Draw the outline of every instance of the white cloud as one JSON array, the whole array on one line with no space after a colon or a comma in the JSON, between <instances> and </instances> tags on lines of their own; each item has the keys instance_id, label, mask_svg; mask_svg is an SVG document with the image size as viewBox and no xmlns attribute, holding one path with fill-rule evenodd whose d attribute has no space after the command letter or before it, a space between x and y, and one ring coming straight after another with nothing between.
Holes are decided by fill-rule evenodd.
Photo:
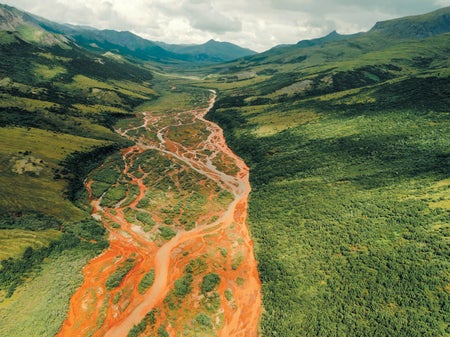
<instances>
[{"instance_id":1,"label":"white cloud","mask_svg":"<svg viewBox=\"0 0 450 337\"><path fill-rule=\"evenodd\" d=\"M295 43L300 40L323 36L333 30L343 33L351 33L368 30L378 21L409 15L424 13L445 6L450 6L450 0L283 0L243 0L231 2L227 0L54 0L30 1L26 0L3 0L8 4L57 22L87 25L103 29L128 30L152 40L163 41L169 43L202 43L212 38L223 41L227 41L260 51L270 48L275 45L285 43Z\"/></svg>"},{"instance_id":2,"label":"white cloud","mask_svg":"<svg viewBox=\"0 0 450 337\"><path fill-rule=\"evenodd\" d=\"M226 32L233 32L240 31L242 27L241 22L235 18L231 18L217 10L211 0L186 0L182 2L182 9L192 26L192 27L196 29L213 33L222 34Z\"/></svg>"}]
</instances>

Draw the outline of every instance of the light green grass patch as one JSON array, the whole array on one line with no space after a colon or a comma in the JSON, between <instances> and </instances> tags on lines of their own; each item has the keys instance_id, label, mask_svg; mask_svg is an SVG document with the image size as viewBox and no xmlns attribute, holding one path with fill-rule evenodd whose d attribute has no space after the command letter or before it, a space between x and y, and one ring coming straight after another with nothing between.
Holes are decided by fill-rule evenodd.
<instances>
[{"instance_id":1,"label":"light green grass patch","mask_svg":"<svg viewBox=\"0 0 450 337\"><path fill-rule=\"evenodd\" d=\"M77 75L73 77L73 82L66 86L70 89L83 89L83 90L87 88L97 88L109 90L114 90L113 86L107 83L96 80L83 75Z\"/></svg>"},{"instance_id":2,"label":"light green grass patch","mask_svg":"<svg viewBox=\"0 0 450 337\"><path fill-rule=\"evenodd\" d=\"M15 258L19 258L27 247L31 247L35 250L48 245L51 241L59 239L61 236L61 232L54 230L33 231L14 229L7 229L3 230L0 230L0 261L10 257Z\"/></svg>"},{"instance_id":3,"label":"light green grass patch","mask_svg":"<svg viewBox=\"0 0 450 337\"><path fill-rule=\"evenodd\" d=\"M59 56L54 55L50 53L48 53L40 52L35 54L41 57L45 58L49 60L55 60L67 62L71 61L71 58Z\"/></svg>"},{"instance_id":4,"label":"light green grass patch","mask_svg":"<svg viewBox=\"0 0 450 337\"><path fill-rule=\"evenodd\" d=\"M111 81L111 83L99 81L88 77L83 75L77 75L73 77L73 82L65 86L70 90L71 89L85 90L88 89L96 89L97 92L94 91L94 94L99 95L99 89L107 90L105 91L109 92L114 93L118 92L125 95L132 97L143 99L149 99L148 95L153 95L155 92L151 89L137 84L133 84L128 81Z\"/></svg>"},{"instance_id":5,"label":"light green grass patch","mask_svg":"<svg viewBox=\"0 0 450 337\"><path fill-rule=\"evenodd\" d=\"M269 113L259 114L248 119L250 123L258 125L253 132L256 136L261 137L273 135L284 130L298 126L309 122L316 121L320 118L316 112L312 111L293 110L285 111L274 110Z\"/></svg>"},{"instance_id":6,"label":"light green grass patch","mask_svg":"<svg viewBox=\"0 0 450 337\"><path fill-rule=\"evenodd\" d=\"M5 31L0 31L0 44L2 45L6 45L11 44L17 42L17 40L15 36Z\"/></svg>"},{"instance_id":7,"label":"light green grass patch","mask_svg":"<svg viewBox=\"0 0 450 337\"><path fill-rule=\"evenodd\" d=\"M134 82L128 81L111 81L111 83L119 87L127 90L130 91L144 95L148 95L157 96L158 94L155 90L151 88L149 83L147 83L139 84Z\"/></svg>"},{"instance_id":8,"label":"light green grass patch","mask_svg":"<svg viewBox=\"0 0 450 337\"><path fill-rule=\"evenodd\" d=\"M67 72L65 68L60 66L49 67L45 65L41 64L36 64L34 68L35 73L37 77L43 80L50 80L58 75L63 74Z\"/></svg>"},{"instance_id":9,"label":"light green grass patch","mask_svg":"<svg viewBox=\"0 0 450 337\"><path fill-rule=\"evenodd\" d=\"M18 27L17 28L18 33L19 32L23 39L29 42L40 42L43 37L44 37L45 33L42 29L39 29L34 27L30 25L22 25Z\"/></svg>"},{"instance_id":10,"label":"light green grass patch","mask_svg":"<svg viewBox=\"0 0 450 337\"><path fill-rule=\"evenodd\" d=\"M0 94L0 108L16 108L25 110L30 111L36 111L49 108L56 104L50 102L32 99L23 97L19 97L11 96L7 94Z\"/></svg>"},{"instance_id":11,"label":"light green grass patch","mask_svg":"<svg viewBox=\"0 0 450 337\"><path fill-rule=\"evenodd\" d=\"M81 219L84 213L63 197L66 184L65 180L54 180L54 174L52 169L60 168L58 164L68 155L76 151L86 151L93 147L108 144L109 142L56 133L43 130L11 127L1 129L0 138L0 183L2 187L0 195L0 208L4 211L32 210L53 215L65 220ZM27 155L31 155L40 162L41 168L39 175L28 172L21 174L14 172L14 165L20 160L26 157L27 150Z\"/></svg>"},{"instance_id":12,"label":"light green grass patch","mask_svg":"<svg viewBox=\"0 0 450 337\"><path fill-rule=\"evenodd\" d=\"M124 113L124 114L128 113L127 111L121 108L112 106L97 104L91 105L77 104L72 105L84 113L101 113L105 112L120 113Z\"/></svg>"}]
</instances>

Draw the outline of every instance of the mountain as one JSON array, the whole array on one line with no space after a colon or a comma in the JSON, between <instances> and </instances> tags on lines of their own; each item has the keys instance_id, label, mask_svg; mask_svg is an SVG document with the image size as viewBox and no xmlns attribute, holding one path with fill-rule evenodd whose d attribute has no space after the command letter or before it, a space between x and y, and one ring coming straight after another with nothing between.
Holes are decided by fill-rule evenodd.
<instances>
[{"instance_id":1,"label":"mountain","mask_svg":"<svg viewBox=\"0 0 450 337\"><path fill-rule=\"evenodd\" d=\"M162 42L156 43L166 50L179 54L192 55L194 60L203 61L225 62L244 57L254 55L257 53L249 49L243 48L228 42L220 42L212 39L203 44L197 45L178 45L162 43Z\"/></svg>"},{"instance_id":2,"label":"mountain","mask_svg":"<svg viewBox=\"0 0 450 337\"><path fill-rule=\"evenodd\" d=\"M424 15L409 16L408 17L385 21L376 23L370 32L373 33L378 33L386 36L398 38L424 38L445 33L450 31L450 6Z\"/></svg>"},{"instance_id":3,"label":"mountain","mask_svg":"<svg viewBox=\"0 0 450 337\"><path fill-rule=\"evenodd\" d=\"M58 36L62 39L69 39L77 44L94 52L105 53L113 53L131 57L145 61L150 61L166 63L186 62L203 63L217 63L230 61L242 57L257 54L253 51L227 42L219 42L212 40L200 45L176 45L150 41L128 31L103 30L87 27L56 23L40 17L22 12L12 7L7 6L3 6L2 13L5 22L11 22L9 28L13 29L24 26L31 26L42 35ZM9 19L12 14L17 18L14 22ZM4 24L5 29L9 27Z\"/></svg>"},{"instance_id":4,"label":"mountain","mask_svg":"<svg viewBox=\"0 0 450 337\"><path fill-rule=\"evenodd\" d=\"M55 23L38 17L34 17L42 28L53 33L66 36L79 45L94 52L120 54L124 56L128 56L147 61L151 60L156 61L183 60L187 57L170 52L162 48L155 43L140 37L130 32L109 30L99 30L94 28L62 24Z\"/></svg>"},{"instance_id":5,"label":"mountain","mask_svg":"<svg viewBox=\"0 0 450 337\"><path fill-rule=\"evenodd\" d=\"M360 34L342 35L340 34L335 31L334 31L323 37L315 39L298 41L297 46L302 47L309 47L318 45L322 45L325 43L331 42L338 41L351 38L359 35Z\"/></svg>"},{"instance_id":6,"label":"mountain","mask_svg":"<svg viewBox=\"0 0 450 337\"><path fill-rule=\"evenodd\" d=\"M143 60L150 60L164 62L176 61L210 63L217 63L229 61L242 57L256 54L255 52L227 42L217 42L213 40L207 42L201 45L176 45L150 41L142 38L130 32L121 32L110 30L79 29L74 31L73 30L68 34L78 43L87 48L99 49L131 56Z\"/></svg>"},{"instance_id":7,"label":"mountain","mask_svg":"<svg viewBox=\"0 0 450 337\"><path fill-rule=\"evenodd\" d=\"M33 42L49 46L54 45L62 46L67 44L68 40L64 36L52 34L40 26L32 16L9 6L0 4L0 31L5 31L14 32L21 35L22 39L28 42Z\"/></svg>"}]
</instances>

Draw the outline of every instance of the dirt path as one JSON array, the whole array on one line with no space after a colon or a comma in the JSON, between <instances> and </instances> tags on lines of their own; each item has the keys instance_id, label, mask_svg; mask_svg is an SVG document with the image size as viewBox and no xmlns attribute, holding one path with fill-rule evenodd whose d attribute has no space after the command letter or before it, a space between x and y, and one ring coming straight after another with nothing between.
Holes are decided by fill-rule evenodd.
<instances>
[{"instance_id":1,"label":"dirt path","mask_svg":"<svg viewBox=\"0 0 450 337\"><path fill-rule=\"evenodd\" d=\"M200 332L210 336L257 337L261 305L260 284L253 252L253 246L246 224L248 195L250 191L248 166L227 147L221 128L203 118L215 102L216 95L213 90L207 107L165 115L158 115L148 112L143 114L141 122L117 131L137 144L121 152L124 168L120 180L115 185L127 185L127 197L109 206L105 194L97 199L93 197L93 179L86 184L93 208L93 216L101 220L110 232L110 247L101 255L91 261L84 269L85 281L72 298L68 316L58 336L92 336L125 337L133 327L140 325L140 332L157 335L165 332L170 336L194 336ZM153 282L143 289L138 286L149 273L153 273ZM218 276L218 282L208 289L206 280L213 275ZM120 275L119 282L111 286L112 275Z\"/></svg>"}]
</instances>

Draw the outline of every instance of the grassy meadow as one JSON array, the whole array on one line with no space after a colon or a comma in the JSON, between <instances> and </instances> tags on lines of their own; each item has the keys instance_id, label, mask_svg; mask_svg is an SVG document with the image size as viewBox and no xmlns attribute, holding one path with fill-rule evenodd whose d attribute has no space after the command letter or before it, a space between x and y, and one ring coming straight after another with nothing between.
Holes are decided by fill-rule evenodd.
<instances>
[{"instance_id":1,"label":"grassy meadow","mask_svg":"<svg viewBox=\"0 0 450 337\"><path fill-rule=\"evenodd\" d=\"M15 337L23 336L38 337L53 337L58 332L68 310L70 297L83 280L82 269L89 259L94 256L93 252L87 253L85 249L76 248L52 255L42 263L38 271L34 272L23 286L19 287L12 297L8 298L0 297L0 335Z\"/></svg>"}]
</instances>

